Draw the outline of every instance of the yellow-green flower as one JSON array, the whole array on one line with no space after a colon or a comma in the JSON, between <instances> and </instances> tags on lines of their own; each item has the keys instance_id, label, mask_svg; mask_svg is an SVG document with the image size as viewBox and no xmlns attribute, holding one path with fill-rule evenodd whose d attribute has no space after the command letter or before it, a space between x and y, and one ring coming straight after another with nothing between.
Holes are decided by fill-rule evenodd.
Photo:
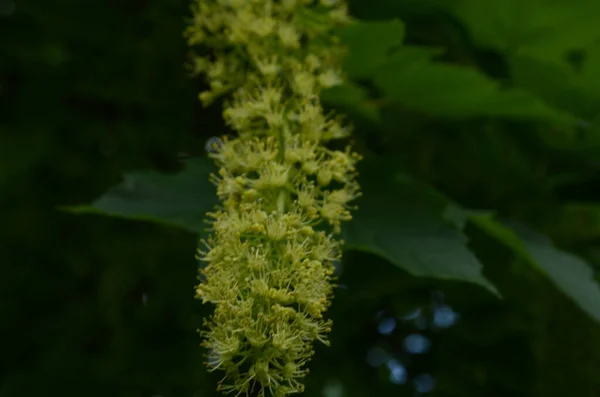
<instances>
[{"instance_id":1,"label":"yellow-green flower","mask_svg":"<svg viewBox=\"0 0 600 397\"><path fill-rule=\"evenodd\" d=\"M306 364L313 353L312 343L316 340L327 344L326 334L332 323L323 318L332 296L333 262L339 259L341 242L335 239L342 222L350 219L350 202L360 194L354 166L360 157L348 149L341 151L328 148L326 142L348 136L349 130L337 116L325 115L319 100L320 90L340 83L343 78L339 65L343 50L331 32L336 26L350 22L344 2L335 0L197 0L194 6L194 19L187 33L190 45L201 44L213 51L210 56L195 58L194 68L207 76L211 88L199 95L205 105L227 93L223 115L226 122L237 134L235 138L224 138L213 145L210 155L219 167L218 175L212 175L221 203L210 215L211 235L198 257L207 264L202 270L203 280L196 290L198 299L214 305L214 312L201 333L208 352L208 367L226 373L219 385L220 390L238 395L283 396L304 390L300 380L307 373Z\"/></svg>"}]
</instances>

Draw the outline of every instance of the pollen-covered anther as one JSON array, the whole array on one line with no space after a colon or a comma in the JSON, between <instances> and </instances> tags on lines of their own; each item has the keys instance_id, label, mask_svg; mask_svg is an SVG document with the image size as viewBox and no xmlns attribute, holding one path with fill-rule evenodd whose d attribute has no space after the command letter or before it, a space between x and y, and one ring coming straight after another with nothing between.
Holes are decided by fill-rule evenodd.
<instances>
[{"instance_id":1,"label":"pollen-covered anther","mask_svg":"<svg viewBox=\"0 0 600 397\"><path fill-rule=\"evenodd\" d=\"M240 340L236 337L231 336L226 338L222 341L217 341L213 344L213 348L216 350L217 354L224 355L232 355L238 352L240 347Z\"/></svg>"},{"instance_id":2,"label":"pollen-covered anther","mask_svg":"<svg viewBox=\"0 0 600 397\"><path fill-rule=\"evenodd\" d=\"M260 37L265 37L273 32L277 24L273 18L269 17L264 17L262 18L257 18L249 23L249 27L254 33Z\"/></svg>"},{"instance_id":3,"label":"pollen-covered anther","mask_svg":"<svg viewBox=\"0 0 600 397\"><path fill-rule=\"evenodd\" d=\"M276 328L272 333L272 337L271 338L273 347L274 347L283 352L286 353L294 347L298 345L298 342L301 342L299 333L294 334L288 327L281 326Z\"/></svg>"},{"instance_id":4,"label":"pollen-covered anther","mask_svg":"<svg viewBox=\"0 0 600 397\"><path fill-rule=\"evenodd\" d=\"M332 203L339 204L343 206L350 202L352 200L356 198L357 194L353 192L348 189L338 189L340 190L335 190L329 193L326 197L327 202Z\"/></svg>"},{"instance_id":5,"label":"pollen-covered anther","mask_svg":"<svg viewBox=\"0 0 600 397\"><path fill-rule=\"evenodd\" d=\"M308 96L312 95L315 91L316 78L313 74L308 72L302 71L297 71L293 76L293 87L296 92L297 93L302 96Z\"/></svg>"},{"instance_id":6,"label":"pollen-covered anther","mask_svg":"<svg viewBox=\"0 0 600 397\"><path fill-rule=\"evenodd\" d=\"M295 318L296 316L296 312L293 308L289 307L283 306L280 304L275 304L271 306L271 310L276 314L276 317L282 318L286 320L291 320Z\"/></svg>"},{"instance_id":7,"label":"pollen-covered anther","mask_svg":"<svg viewBox=\"0 0 600 397\"><path fill-rule=\"evenodd\" d=\"M253 251L255 252L247 254L246 262L250 271L255 272L262 272L266 270L269 264L269 260L267 256L261 253L256 250Z\"/></svg>"},{"instance_id":8,"label":"pollen-covered anther","mask_svg":"<svg viewBox=\"0 0 600 397\"><path fill-rule=\"evenodd\" d=\"M257 200L259 196L258 190L254 189L246 189L242 194L242 200L246 202L253 202Z\"/></svg>"},{"instance_id":9,"label":"pollen-covered anther","mask_svg":"<svg viewBox=\"0 0 600 397\"><path fill-rule=\"evenodd\" d=\"M269 339L266 335L264 331L260 330L248 329L245 333L245 337L253 348L262 348L268 343Z\"/></svg>"},{"instance_id":10,"label":"pollen-covered anther","mask_svg":"<svg viewBox=\"0 0 600 397\"><path fill-rule=\"evenodd\" d=\"M257 360L254 365L250 369L250 374L256 377L259 382L264 385L268 385L273 380L269 373L270 371L269 366L269 362L264 360Z\"/></svg>"},{"instance_id":11,"label":"pollen-covered anther","mask_svg":"<svg viewBox=\"0 0 600 397\"><path fill-rule=\"evenodd\" d=\"M293 25L289 23L281 22L278 28L278 35L281 42L284 46L289 48L296 49L300 47L300 36L297 31Z\"/></svg>"},{"instance_id":12,"label":"pollen-covered anther","mask_svg":"<svg viewBox=\"0 0 600 397\"><path fill-rule=\"evenodd\" d=\"M266 234L266 230L265 225L259 223L255 223L251 225L245 230L249 233L253 234L262 235Z\"/></svg>"},{"instance_id":13,"label":"pollen-covered anther","mask_svg":"<svg viewBox=\"0 0 600 397\"><path fill-rule=\"evenodd\" d=\"M312 236L315 232L313 228L309 226L304 226L297 232L301 235L306 236Z\"/></svg>"},{"instance_id":14,"label":"pollen-covered anther","mask_svg":"<svg viewBox=\"0 0 600 397\"><path fill-rule=\"evenodd\" d=\"M267 222L266 229L266 233L269 238L273 241L280 241L286 238L291 231L284 219L279 219L272 216Z\"/></svg>"},{"instance_id":15,"label":"pollen-covered anther","mask_svg":"<svg viewBox=\"0 0 600 397\"><path fill-rule=\"evenodd\" d=\"M343 80L338 72L332 69L329 69L319 75L318 80L320 85L325 88L329 88L343 83Z\"/></svg>"},{"instance_id":16,"label":"pollen-covered anther","mask_svg":"<svg viewBox=\"0 0 600 397\"><path fill-rule=\"evenodd\" d=\"M257 296L260 297L268 296L267 295L269 291L269 286L267 282L263 279L253 279L250 283L251 292Z\"/></svg>"},{"instance_id":17,"label":"pollen-covered anther","mask_svg":"<svg viewBox=\"0 0 600 397\"><path fill-rule=\"evenodd\" d=\"M324 140L338 139L345 138L351 134L351 128L348 126L344 126L339 122L335 120L330 120L327 125L324 131L323 136Z\"/></svg>"},{"instance_id":18,"label":"pollen-covered anther","mask_svg":"<svg viewBox=\"0 0 600 397\"><path fill-rule=\"evenodd\" d=\"M294 165L295 164L301 162L302 159L301 154L294 150L289 150L284 154L286 163Z\"/></svg>"},{"instance_id":19,"label":"pollen-covered anther","mask_svg":"<svg viewBox=\"0 0 600 397\"><path fill-rule=\"evenodd\" d=\"M280 72L281 68L281 62L276 55L269 55L265 56L259 56L254 58L255 65L262 74L267 77L271 77L276 75Z\"/></svg>"},{"instance_id":20,"label":"pollen-covered anther","mask_svg":"<svg viewBox=\"0 0 600 397\"><path fill-rule=\"evenodd\" d=\"M259 177L254 183L254 188L260 190L265 189L280 188L286 186L290 169L288 165L276 163L267 164L261 171Z\"/></svg>"}]
</instances>

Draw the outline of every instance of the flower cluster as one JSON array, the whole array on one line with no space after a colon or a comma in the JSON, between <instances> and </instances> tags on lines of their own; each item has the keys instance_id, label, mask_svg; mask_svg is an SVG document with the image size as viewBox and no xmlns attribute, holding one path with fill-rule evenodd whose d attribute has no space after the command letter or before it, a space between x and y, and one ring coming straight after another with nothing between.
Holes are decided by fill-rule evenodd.
<instances>
[{"instance_id":1,"label":"flower cluster","mask_svg":"<svg viewBox=\"0 0 600 397\"><path fill-rule=\"evenodd\" d=\"M210 154L220 169L212 178L222 205L209 214L212 233L198 257L207 264L201 271L203 280L197 288L197 297L216 306L202 333L208 352L208 367L226 372L218 388L237 395L282 396L303 391L300 379L307 373L306 364L313 353L312 341L327 343L326 335L332 324L322 316L331 301L334 262L339 259L341 242L335 238L342 222L351 219L350 202L359 195L355 166L360 157L348 148L342 151L328 148L328 141L348 136L350 130L333 114L325 115L319 100L320 89L341 83L342 76L339 64L343 51L332 32L332 28L350 22L345 4L337 0L195 0L193 21L187 33L190 45L200 44L211 50L211 55L195 58L194 68L207 76L211 88L199 95L205 105L225 94L229 94L224 106L223 118L237 134L234 138L224 138L213 143Z\"/></svg>"}]
</instances>

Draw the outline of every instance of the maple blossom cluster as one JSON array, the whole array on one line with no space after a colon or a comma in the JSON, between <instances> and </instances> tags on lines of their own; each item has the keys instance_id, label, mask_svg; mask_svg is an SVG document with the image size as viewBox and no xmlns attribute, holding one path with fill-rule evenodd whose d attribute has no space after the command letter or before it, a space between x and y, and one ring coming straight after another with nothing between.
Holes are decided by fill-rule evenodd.
<instances>
[{"instance_id":1,"label":"maple blossom cluster","mask_svg":"<svg viewBox=\"0 0 600 397\"><path fill-rule=\"evenodd\" d=\"M194 57L194 70L205 75L211 88L199 94L205 106L225 95L223 118L236 135L213 142L210 153L220 170L212 177L221 203L209 216L211 234L197 256L207 264L201 270L201 281L196 290L198 299L214 305L214 311L201 332L203 344L208 350L208 365L211 370L222 370L225 374L217 388L238 395L281 396L304 391L301 379L308 372L306 365L313 353L313 341L328 343L326 336L332 322L323 317L332 299L334 262L340 259L342 242L336 238L342 223L351 219L351 201L360 195L355 166L360 157L349 149L339 150L330 149L327 142L349 136L350 131L338 115L325 114L319 99L320 90L340 84L344 78L339 63L345 51L331 31L336 27L351 23L344 2L335 0L196 0L193 6L194 18L186 33L190 46L200 45L211 50L209 55Z\"/></svg>"}]
</instances>

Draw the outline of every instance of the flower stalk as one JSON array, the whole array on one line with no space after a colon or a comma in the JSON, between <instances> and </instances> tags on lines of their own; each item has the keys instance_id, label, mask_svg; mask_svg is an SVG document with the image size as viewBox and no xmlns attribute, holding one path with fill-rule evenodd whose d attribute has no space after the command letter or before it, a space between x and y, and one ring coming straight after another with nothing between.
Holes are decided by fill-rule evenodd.
<instances>
[{"instance_id":1,"label":"flower stalk","mask_svg":"<svg viewBox=\"0 0 600 397\"><path fill-rule=\"evenodd\" d=\"M208 368L226 373L217 388L236 395L283 396L304 391L301 379L308 371L306 365L313 353L313 341L329 344L325 335L331 330L331 322L323 317L332 299L334 262L340 259L342 241L337 239L342 222L351 219L349 203L359 195L355 166L360 157L348 148L343 151L331 149L328 142L349 136L350 129L334 114L325 115L319 99L320 90L342 83L340 63L344 50L331 32L334 28L351 22L344 2L336 0L196 0L193 7L194 18L187 32L189 45L200 44L211 50L211 55L193 59L195 71L206 75L210 88L200 94L200 100L207 106L217 97L226 95L223 114L226 123L237 135L214 143L210 154L219 168L218 175L212 175L221 204L210 214L211 234L198 254L199 259L206 262L196 294L202 302L214 304L214 311L201 332L203 344L208 350Z\"/></svg>"}]
</instances>

